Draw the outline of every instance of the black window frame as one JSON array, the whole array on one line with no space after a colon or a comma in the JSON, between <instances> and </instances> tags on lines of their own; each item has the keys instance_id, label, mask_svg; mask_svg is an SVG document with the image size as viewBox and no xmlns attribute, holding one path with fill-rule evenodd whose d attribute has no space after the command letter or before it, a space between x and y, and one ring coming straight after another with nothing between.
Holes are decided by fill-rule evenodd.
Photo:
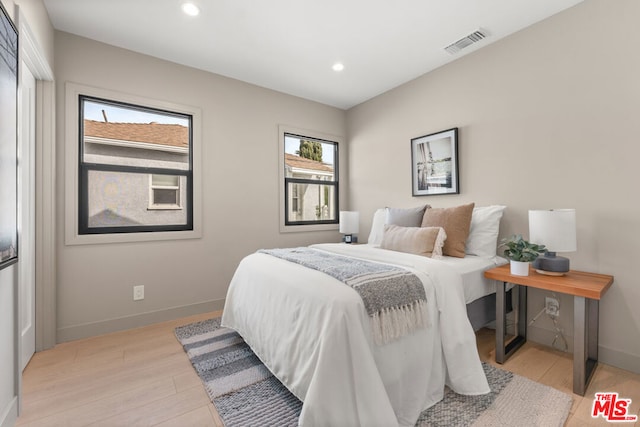
<instances>
[{"instance_id":1,"label":"black window frame","mask_svg":"<svg viewBox=\"0 0 640 427\"><path fill-rule=\"evenodd\" d=\"M284 226L291 226L319 225L330 224L339 224L339 172L339 142L284 131L282 143L284 145L287 137L291 137L303 139L309 141L313 141L332 145L334 153L334 164L333 181L295 178L284 176ZM334 187L334 207L335 205L334 219L330 220L315 220L293 221L289 220L289 184L297 184L328 185ZM286 167L286 152L283 156L283 167Z\"/></svg>"},{"instance_id":2,"label":"black window frame","mask_svg":"<svg viewBox=\"0 0 640 427\"><path fill-rule=\"evenodd\" d=\"M134 233L155 232L188 231L194 231L193 220L193 115L185 113L180 113L153 107L145 106L82 94L78 96L79 116L78 201L78 235L85 235ZM189 123L188 131L189 137L188 170L180 169L149 167L115 165L84 162L84 101L92 101L140 111L173 116L187 119ZM187 181L186 202L186 222L182 224L121 226L88 227L89 213L88 176L91 171L174 175L185 176Z\"/></svg>"}]
</instances>

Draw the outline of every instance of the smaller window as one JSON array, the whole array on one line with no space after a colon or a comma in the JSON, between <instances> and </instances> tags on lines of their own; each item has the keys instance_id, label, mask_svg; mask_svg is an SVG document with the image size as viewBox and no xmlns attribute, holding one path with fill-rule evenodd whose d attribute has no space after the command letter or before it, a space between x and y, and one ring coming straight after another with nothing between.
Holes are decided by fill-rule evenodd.
<instances>
[{"instance_id":1,"label":"smaller window","mask_svg":"<svg viewBox=\"0 0 640 427\"><path fill-rule=\"evenodd\" d=\"M282 125L278 126L279 175L280 188L279 195L279 228L281 233L338 230L339 222L339 170L339 153L343 140L342 136Z\"/></svg>"},{"instance_id":2,"label":"smaller window","mask_svg":"<svg viewBox=\"0 0 640 427\"><path fill-rule=\"evenodd\" d=\"M180 198L180 177L176 175L160 175L152 174L150 176L149 209L153 209L157 210L164 209L182 209Z\"/></svg>"},{"instance_id":3,"label":"smaller window","mask_svg":"<svg viewBox=\"0 0 640 427\"><path fill-rule=\"evenodd\" d=\"M338 142L326 140L285 132L283 141L284 149L284 200L285 226L293 226L323 224L338 224L338 176L337 172L338 156Z\"/></svg>"}]
</instances>

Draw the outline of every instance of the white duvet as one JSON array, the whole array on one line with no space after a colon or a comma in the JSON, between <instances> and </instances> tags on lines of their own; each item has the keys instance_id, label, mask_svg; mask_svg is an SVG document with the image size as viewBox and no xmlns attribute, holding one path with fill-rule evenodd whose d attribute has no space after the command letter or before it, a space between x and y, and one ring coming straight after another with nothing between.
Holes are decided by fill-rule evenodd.
<instances>
[{"instance_id":1,"label":"white duvet","mask_svg":"<svg viewBox=\"0 0 640 427\"><path fill-rule=\"evenodd\" d=\"M352 288L323 273L265 254L252 254L241 260L229 287L221 324L236 330L277 378L304 403L299 421L301 426L414 426L420 413L443 398L445 383L458 393L470 395L484 394L490 391L477 352L475 336L467 317L461 277L453 267L443 262L419 256L385 250L366 245L325 244L312 246L322 250L402 266L409 269L423 281L426 292L430 327L383 346L374 344L367 315L361 298Z\"/></svg>"}]
</instances>

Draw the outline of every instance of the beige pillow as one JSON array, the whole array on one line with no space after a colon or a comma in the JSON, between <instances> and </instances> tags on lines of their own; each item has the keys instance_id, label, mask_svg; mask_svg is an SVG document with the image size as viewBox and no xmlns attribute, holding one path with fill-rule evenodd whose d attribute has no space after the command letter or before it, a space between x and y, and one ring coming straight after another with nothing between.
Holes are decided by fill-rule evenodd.
<instances>
[{"instance_id":1,"label":"beige pillow","mask_svg":"<svg viewBox=\"0 0 640 427\"><path fill-rule=\"evenodd\" d=\"M448 256L464 258L465 254L465 243L469 235L470 225L474 206L474 202L469 204L451 208L432 208L425 211L422 223L422 227L443 227L447 236L443 249L443 254Z\"/></svg>"},{"instance_id":2,"label":"beige pillow","mask_svg":"<svg viewBox=\"0 0 640 427\"><path fill-rule=\"evenodd\" d=\"M386 224L384 227L384 232L380 248L420 255L427 257L442 256L442 248L446 239L446 234L443 228L439 227L406 227Z\"/></svg>"}]
</instances>

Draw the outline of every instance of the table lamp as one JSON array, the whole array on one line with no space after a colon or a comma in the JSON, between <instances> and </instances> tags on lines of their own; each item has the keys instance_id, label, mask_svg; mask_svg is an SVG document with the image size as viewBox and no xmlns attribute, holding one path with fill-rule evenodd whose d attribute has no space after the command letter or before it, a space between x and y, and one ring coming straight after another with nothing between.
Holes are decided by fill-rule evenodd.
<instances>
[{"instance_id":1,"label":"table lamp","mask_svg":"<svg viewBox=\"0 0 640 427\"><path fill-rule=\"evenodd\" d=\"M553 209L549 210L529 210L529 239L531 243L545 245L547 252L539 257L533 262L533 266L538 273L557 276L562 276L570 270L570 264L568 258L557 256L555 252L573 252L577 250L576 231L575 209Z\"/></svg>"},{"instance_id":2,"label":"table lamp","mask_svg":"<svg viewBox=\"0 0 640 427\"><path fill-rule=\"evenodd\" d=\"M357 237L352 235L359 233L359 212L355 211L340 211L339 218L339 231L344 234L344 243L357 243Z\"/></svg>"}]
</instances>

